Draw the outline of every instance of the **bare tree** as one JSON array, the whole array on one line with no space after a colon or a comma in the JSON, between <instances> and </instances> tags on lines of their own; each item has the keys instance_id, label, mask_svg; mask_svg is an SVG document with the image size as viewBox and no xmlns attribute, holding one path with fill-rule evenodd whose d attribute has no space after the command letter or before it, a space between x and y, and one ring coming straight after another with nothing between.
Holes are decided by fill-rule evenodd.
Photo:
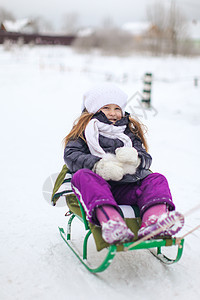
<instances>
[{"instance_id":1,"label":"bare tree","mask_svg":"<svg viewBox=\"0 0 200 300\"><path fill-rule=\"evenodd\" d=\"M15 19L14 15L10 12L2 7L0 7L0 23L4 22L5 20L9 20L14 21Z\"/></svg>"},{"instance_id":2,"label":"bare tree","mask_svg":"<svg viewBox=\"0 0 200 300\"><path fill-rule=\"evenodd\" d=\"M152 51L156 54L158 54L162 52L164 45L166 35L167 21L167 16L166 9L163 3L159 1L157 1L152 5L147 7L147 17L150 24L151 24L149 30L147 34L149 39L149 46L151 50Z\"/></svg>"},{"instance_id":3,"label":"bare tree","mask_svg":"<svg viewBox=\"0 0 200 300\"><path fill-rule=\"evenodd\" d=\"M102 26L100 26L104 29L111 29L112 27L112 29L116 27L113 20L110 16L108 16L104 18L102 22Z\"/></svg>"},{"instance_id":4,"label":"bare tree","mask_svg":"<svg viewBox=\"0 0 200 300\"><path fill-rule=\"evenodd\" d=\"M148 7L147 12L148 21L149 21L151 25L151 29L148 33L149 45L150 49L153 53L158 54L165 52L169 53L169 52L175 55L178 53L181 44L184 39L186 39L187 23L185 18L180 9L176 6L174 1L171 0L170 8L167 8L163 3L156 1L153 5Z\"/></svg>"},{"instance_id":5,"label":"bare tree","mask_svg":"<svg viewBox=\"0 0 200 300\"><path fill-rule=\"evenodd\" d=\"M31 25L33 29L34 33L49 33L53 31L53 27L50 21L48 21L44 18L41 16L36 16L38 17L31 18Z\"/></svg>"},{"instance_id":6,"label":"bare tree","mask_svg":"<svg viewBox=\"0 0 200 300\"><path fill-rule=\"evenodd\" d=\"M155 5L149 6L147 8L147 15L148 19L151 23L159 28L161 32L165 31L166 27L167 21L166 9L163 3L159 1L157 1L153 4Z\"/></svg>"},{"instance_id":7,"label":"bare tree","mask_svg":"<svg viewBox=\"0 0 200 300\"><path fill-rule=\"evenodd\" d=\"M176 55L178 53L179 41L183 40L186 38L187 28L187 23L186 19L179 9L178 8L175 3L176 2L172 0L171 2L171 6L169 11L168 22L168 28L167 28L171 49L172 54Z\"/></svg>"},{"instance_id":8,"label":"bare tree","mask_svg":"<svg viewBox=\"0 0 200 300\"><path fill-rule=\"evenodd\" d=\"M77 32L78 28L78 21L79 17L77 13L73 12L72 13L68 13L63 16L63 23L62 28L65 34L75 34Z\"/></svg>"},{"instance_id":9,"label":"bare tree","mask_svg":"<svg viewBox=\"0 0 200 300\"><path fill-rule=\"evenodd\" d=\"M133 50L133 36L129 33L123 30L112 25L110 25L114 23L107 23L103 22L103 27L99 28L96 28L91 34L84 36L79 36L75 41L73 45L77 50L82 51L87 51L91 50L95 48L99 49L102 53L109 55L113 55L114 54L119 55L123 55L130 54Z\"/></svg>"}]
</instances>

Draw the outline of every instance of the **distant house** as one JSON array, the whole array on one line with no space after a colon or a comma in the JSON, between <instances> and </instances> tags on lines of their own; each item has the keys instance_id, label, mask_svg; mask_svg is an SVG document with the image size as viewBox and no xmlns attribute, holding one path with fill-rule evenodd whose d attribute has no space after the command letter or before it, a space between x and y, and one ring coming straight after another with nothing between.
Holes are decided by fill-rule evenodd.
<instances>
[{"instance_id":1,"label":"distant house","mask_svg":"<svg viewBox=\"0 0 200 300\"><path fill-rule=\"evenodd\" d=\"M0 26L0 31L6 31L6 29L3 23L1 23Z\"/></svg>"},{"instance_id":2,"label":"distant house","mask_svg":"<svg viewBox=\"0 0 200 300\"><path fill-rule=\"evenodd\" d=\"M14 21L9 20L5 20L5 21L1 23L1 30L8 32L25 33L34 33L35 31L35 26L33 21L28 19L22 19Z\"/></svg>"},{"instance_id":3,"label":"distant house","mask_svg":"<svg viewBox=\"0 0 200 300\"><path fill-rule=\"evenodd\" d=\"M75 40L76 36L74 35L59 35L53 34L49 35L45 34L39 34L37 31L37 27L33 20L26 19L20 19L22 20L12 21L8 21L8 20L1 23L0 28L0 44L2 44L7 40L9 40L13 42L23 41L24 44L35 43L33 44L42 45L71 45L74 40Z\"/></svg>"},{"instance_id":4,"label":"distant house","mask_svg":"<svg viewBox=\"0 0 200 300\"><path fill-rule=\"evenodd\" d=\"M200 41L200 20L192 20L189 24L189 29L188 27L189 35L191 38L192 39L198 41Z\"/></svg>"},{"instance_id":5,"label":"distant house","mask_svg":"<svg viewBox=\"0 0 200 300\"><path fill-rule=\"evenodd\" d=\"M147 37L151 37L151 38L160 36L161 32L158 26L155 25L148 22L131 22L129 23L125 23L122 27L122 29L128 32L134 36L134 38L139 39L137 40ZM192 40L200 40L200 20L195 20L191 21L188 21L186 29L188 33L188 37Z\"/></svg>"}]
</instances>

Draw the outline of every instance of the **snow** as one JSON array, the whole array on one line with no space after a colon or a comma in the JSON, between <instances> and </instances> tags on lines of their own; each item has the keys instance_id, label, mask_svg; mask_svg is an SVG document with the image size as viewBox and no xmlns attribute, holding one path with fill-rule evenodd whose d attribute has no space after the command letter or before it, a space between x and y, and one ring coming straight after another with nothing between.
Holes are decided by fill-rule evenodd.
<instances>
[{"instance_id":1,"label":"snow","mask_svg":"<svg viewBox=\"0 0 200 300\"><path fill-rule=\"evenodd\" d=\"M89 27L88 28L80 29L77 34L78 37L86 37L91 35L95 32L93 28Z\"/></svg>"},{"instance_id":2,"label":"snow","mask_svg":"<svg viewBox=\"0 0 200 300\"><path fill-rule=\"evenodd\" d=\"M23 31L25 27L29 25L31 21L29 19L25 18L24 19L20 19L15 21L7 20L4 21L3 24L7 31L12 32L19 32Z\"/></svg>"},{"instance_id":3,"label":"snow","mask_svg":"<svg viewBox=\"0 0 200 300\"><path fill-rule=\"evenodd\" d=\"M146 250L141 250L118 254L109 268L105 271L96 275L90 274L81 264L59 236L58 226L66 228L66 206L52 207L42 193L44 184L51 175L59 172L63 164L63 149L62 140L72 127L72 123L81 111L81 98L84 91L93 84L110 79L124 89L130 96L142 90L144 72L153 72L152 103L154 110L143 112L135 97L129 105L131 112L141 116L141 121L148 126L149 150L153 157L152 170L164 174L168 179L177 209L185 214L190 208L199 204L199 177L200 161L199 157L200 103L200 84L194 87L194 77L200 78L199 70L200 58L166 57L145 57L141 56L121 57L101 56L96 52L88 54L78 54L68 47L14 47L8 52L1 45L0 50L1 131L0 135L1 145L0 163L1 167L1 188L0 235L1 239L0 256L0 280L1 284L0 299L4 300L55 299L124 299L132 298L136 300L143 299L199 299L200 267L199 249L200 245L200 230L186 237L183 256L179 262L171 266L166 266L159 262ZM180 235L181 235L200 223L200 209L186 218L186 224ZM77 246L83 234L82 226L79 221L75 221L73 235ZM95 261L102 256L102 252L96 254L91 241L91 254ZM49 182L49 192L51 189L51 182Z\"/></svg>"},{"instance_id":4,"label":"snow","mask_svg":"<svg viewBox=\"0 0 200 300\"><path fill-rule=\"evenodd\" d=\"M129 32L130 33L134 35L139 35L144 34L147 30L151 28L151 24L150 22L146 22L142 21L144 22L130 22L123 24L122 29Z\"/></svg>"}]
</instances>

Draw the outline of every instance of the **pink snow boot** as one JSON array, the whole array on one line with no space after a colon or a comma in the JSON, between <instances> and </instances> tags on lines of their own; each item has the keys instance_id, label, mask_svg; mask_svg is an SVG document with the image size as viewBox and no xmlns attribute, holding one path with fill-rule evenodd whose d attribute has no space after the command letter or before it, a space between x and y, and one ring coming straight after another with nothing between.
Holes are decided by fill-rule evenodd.
<instances>
[{"instance_id":1,"label":"pink snow boot","mask_svg":"<svg viewBox=\"0 0 200 300\"><path fill-rule=\"evenodd\" d=\"M128 228L124 220L119 213L114 207L105 205L105 206L98 207L96 210L96 214L102 228L102 236L105 241L110 244L127 242L131 241L134 237L134 235L132 231Z\"/></svg>"},{"instance_id":2,"label":"pink snow boot","mask_svg":"<svg viewBox=\"0 0 200 300\"><path fill-rule=\"evenodd\" d=\"M151 239L152 237L156 238L157 237L170 236L174 235L180 231L184 225L184 216L178 212L176 211L170 211L172 212L167 211L167 208L165 204L160 204L154 206L150 208L144 213L140 230L138 232L138 237L139 239L150 234L151 234ZM160 230L160 232L156 233L157 230ZM163 230L161 229L165 227Z\"/></svg>"}]
</instances>

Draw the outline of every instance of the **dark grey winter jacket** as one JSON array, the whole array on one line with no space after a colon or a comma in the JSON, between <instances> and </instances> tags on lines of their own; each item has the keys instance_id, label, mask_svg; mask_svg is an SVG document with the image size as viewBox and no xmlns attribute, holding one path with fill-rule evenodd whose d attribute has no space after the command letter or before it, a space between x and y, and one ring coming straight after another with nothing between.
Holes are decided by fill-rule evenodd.
<instances>
[{"instance_id":1,"label":"dark grey winter jacket","mask_svg":"<svg viewBox=\"0 0 200 300\"><path fill-rule=\"evenodd\" d=\"M83 139L79 138L78 139L69 141L66 146L64 153L64 160L67 166L72 173L74 173L80 169L85 168L89 169L93 169L95 163L102 158L95 156L91 154L88 147L86 143ZM128 135L132 142L133 147L138 151L138 155L141 159L141 162L134 175L127 174L119 181L122 183L135 182L139 180L144 178L152 172L149 170L151 163L152 159L150 155L146 151L143 147L140 139L129 129L128 125L129 119L128 120L129 114L125 113L127 115L115 123L115 126L127 125L124 133ZM120 147L123 147L124 145L122 141L118 139L112 139L99 135L99 143L100 145L106 153L115 153L115 150ZM107 118L104 113L100 111L101 112L96 113L93 117L104 123L112 124Z\"/></svg>"}]
</instances>

